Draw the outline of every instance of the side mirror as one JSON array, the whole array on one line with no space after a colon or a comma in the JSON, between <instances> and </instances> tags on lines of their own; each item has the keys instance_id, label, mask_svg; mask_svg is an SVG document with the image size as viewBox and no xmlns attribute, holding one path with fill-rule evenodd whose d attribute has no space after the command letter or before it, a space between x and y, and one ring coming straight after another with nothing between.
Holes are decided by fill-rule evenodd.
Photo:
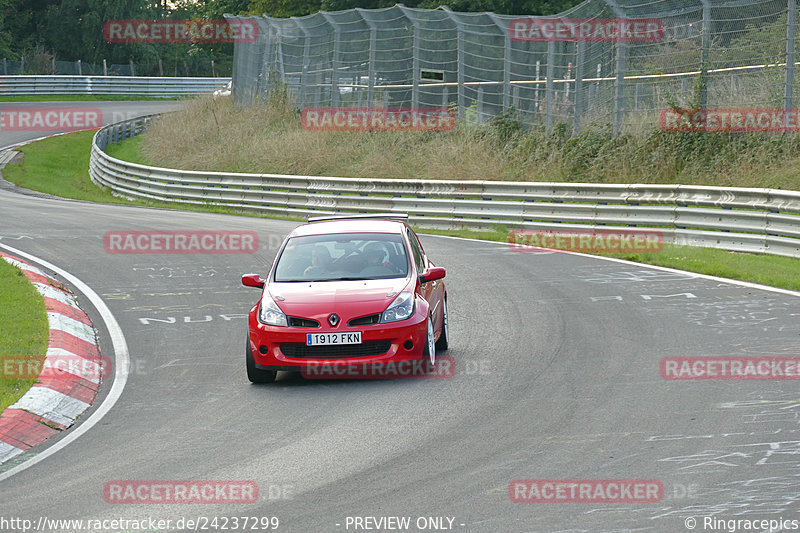
<instances>
[{"instance_id":1,"label":"side mirror","mask_svg":"<svg viewBox=\"0 0 800 533\"><path fill-rule=\"evenodd\" d=\"M423 274L419 276L420 283L425 283L442 279L446 276L446 272L445 268L441 267L434 267L429 269Z\"/></svg>"},{"instance_id":2,"label":"side mirror","mask_svg":"<svg viewBox=\"0 0 800 533\"><path fill-rule=\"evenodd\" d=\"M263 288L265 284L265 280L261 278L258 274L250 273L242 276L242 284L245 286L259 288Z\"/></svg>"}]
</instances>

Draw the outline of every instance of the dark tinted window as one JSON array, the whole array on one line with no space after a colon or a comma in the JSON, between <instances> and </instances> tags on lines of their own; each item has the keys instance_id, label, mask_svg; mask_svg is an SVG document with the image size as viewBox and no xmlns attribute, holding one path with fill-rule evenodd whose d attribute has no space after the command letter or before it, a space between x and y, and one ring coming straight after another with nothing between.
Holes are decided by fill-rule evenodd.
<instances>
[{"instance_id":1,"label":"dark tinted window","mask_svg":"<svg viewBox=\"0 0 800 533\"><path fill-rule=\"evenodd\" d=\"M413 231L410 229L408 229L408 238L411 246L412 254L414 258L415 263L417 267L418 274L422 274L426 269L424 253L422 247Z\"/></svg>"}]
</instances>

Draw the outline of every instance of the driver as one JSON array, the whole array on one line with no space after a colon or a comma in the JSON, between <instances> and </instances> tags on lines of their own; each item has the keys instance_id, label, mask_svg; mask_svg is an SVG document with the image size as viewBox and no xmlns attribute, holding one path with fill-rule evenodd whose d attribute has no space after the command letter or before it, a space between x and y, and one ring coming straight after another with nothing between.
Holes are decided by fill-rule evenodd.
<instances>
[{"instance_id":1,"label":"driver","mask_svg":"<svg viewBox=\"0 0 800 533\"><path fill-rule=\"evenodd\" d=\"M394 270L394 266L392 263L383 261L386 255L384 247L378 243L370 243L364 248L364 253L367 263L363 270L367 271L368 268L370 272L375 271L376 274L383 273L383 269ZM375 269L381 269L376 272Z\"/></svg>"},{"instance_id":2,"label":"driver","mask_svg":"<svg viewBox=\"0 0 800 533\"><path fill-rule=\"evenodd\" d=\"M304 275L309 276L316 276L329 273L332 260L329 250L324 246L315 246L312 250L312 261L310 266L305 269Z\"/></svg>"}]
</instances>

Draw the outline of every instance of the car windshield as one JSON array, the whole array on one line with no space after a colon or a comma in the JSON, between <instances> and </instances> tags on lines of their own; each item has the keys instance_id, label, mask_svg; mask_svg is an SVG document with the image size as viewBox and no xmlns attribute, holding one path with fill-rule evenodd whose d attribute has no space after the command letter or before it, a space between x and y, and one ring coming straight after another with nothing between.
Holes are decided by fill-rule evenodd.
<instances>
[{"instance_id":1,"label":"car windshield","mask_svg":"<svg viewBox=\"0 0 800 533\"><path fill-rule=\"evenodd\" d=\"M409 267L408 257L402 236L398 234L370 233L349 233L343 234L314 235L293 237L287 243L276 264L274 282L297 282L402 278L407 276Z\"/></svg>"}]
</instances>

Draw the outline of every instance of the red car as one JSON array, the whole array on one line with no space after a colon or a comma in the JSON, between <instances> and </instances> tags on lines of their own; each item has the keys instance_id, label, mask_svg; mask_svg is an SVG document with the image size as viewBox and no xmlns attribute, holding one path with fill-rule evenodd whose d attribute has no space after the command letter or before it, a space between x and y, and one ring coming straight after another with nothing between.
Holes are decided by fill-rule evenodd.
<instances>
[{"instance_id":1,"label":"red car","mask_svg":"<svg viewBox=\"0 0 800 533\"><path fill-rule=\"evenodd\" d=\"M363 368L386 368L404 361L435 361L436 350L446 350L449 341L446 288L442 280L447 272L429 261L416 235L407 223L407 216L391 215L319 216L292 231L283 242L266 280L255 274L243 275L242 284L263 289L261 300L249 312L246 366L249 381L256 383L274 382L277 370L298 372L325 365L357 365Z\"/></svg>"}]
</instances>

